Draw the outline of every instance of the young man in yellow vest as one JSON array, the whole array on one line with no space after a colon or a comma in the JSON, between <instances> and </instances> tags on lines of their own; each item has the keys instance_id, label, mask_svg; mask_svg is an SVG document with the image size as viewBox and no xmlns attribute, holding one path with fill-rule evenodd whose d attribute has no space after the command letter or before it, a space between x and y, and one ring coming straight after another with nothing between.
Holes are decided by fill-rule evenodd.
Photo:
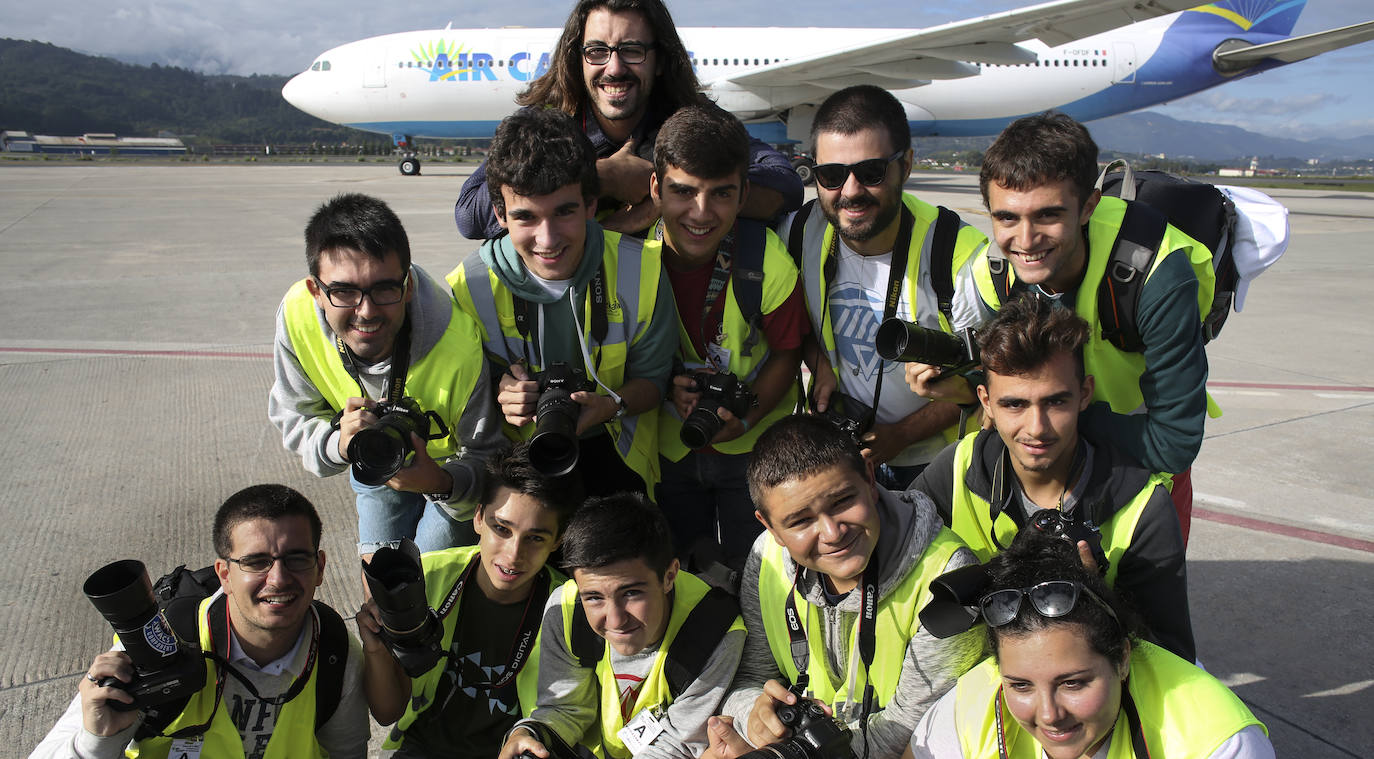
<instances>
[{"instance_id":1,"label":"young man in yellow vest","mask_svg":"<svg viewBox=\"0 0 1374 759\"><path fill-rule=\"evenodd\" d=\"M1059 535L1067 525L1058 516L1087 534L1098 528L1106 581L1135 603L1155 642L1188 661L1196 658L1187 598L1184 544L1164 477L1138 464L1110 440L1097 439L1080 426L1080 414L1092 400L1094 379L1084 371L1083 348L1090 335L1087 323L1070 311L1029 295L1006 302L998 316L978 334L987 381L976 389L985 416L996 427L959 441L942 452L912 486L929 495L944 522L984 561L1008 546L1018 531L1039 524L1043 530ZM1086 565L1095 562L1087 540L1078 540Z\"/></svg>"},{"instance_id":2,"label":"young man in yellow vest","mask_svg":"<svg viewBox=\"0 0 1374 759\"><path fill-rule=\"evenodd\" d=\"M659 130L651 192L663 215L645 246L660 249L677 308L679 344L675 359L681 366L659 418L659 446L663 478L656 497L672 529L677 555L700 571L712 565L712 555L737 574L762 526L754 519L745 471L747 456L759 434L778 419L792 412L796 402L795 378L799 364L801 339L808 326L796 269L780 239L761 223L737 217L750 189L747 177L749 146L747 132L736 118L709 102L680 109ZM702 404L702 389L712 381L710 405ZM701 375L722 375L726 378L701 380Z\"/></svg>"},{"instance_id":3,"label":"young man in yellow vest","mask_svg":"<svg viewBox=\"0 0 1374 759\"><path fill-rule=\"evenodd\" d=\"M539 625L549 593L567 579L545 563L559 544L571 515L582 502L580 483L572 478L548 478L539 473L529 464L527 444L521 444L488 465L485 490L473 520L480 539L476 546L457 547L421 555L428 605L438 613L442 634L439 645L446 655L420 676L412 678L379 636L382 621L375 600L368 600L359 615L359 629L367 659L366 684L373 717L381 724L396 724L383 747L400 749L394 757L496 756L510 727L534 709L540 657Z\"/></svg>"},{"instance_id":4,"label":"young man in yellow vest","mask_svg":"<svg viewBox=\"0 0 1374 759\"><path fill-rule=\"evenodd\" d=\"M485 459L505 447L475 324L455 307L448 288L411 263L409 241L399 219L383 201L360 194L342 194L319 207L304 232L309 276L291 287L278 310L274 357L276 379L269 397L268 414L281 432L284 447L298 454L307 470L321 477L348 471L359 513L359 553L367 558L379 547L412 537L423 551L468 544L475 540L470 523ZM375 462L390 460L362 445L351 445L358 433L377 424L386 404L413 398L420 414L433 411L427 440L412 432L407 441L414 450L413 460L392 473Z\"/></svg>"},{"instance_id":5,"label":"young man in yellow vest","mask_svg":"<svg viewBox=\"0 0 1374 759\"><path fill-rule=\"evenodd\" d=\"M543 623L538 705L509 735L499 758L514 759L526 751L535 756L561 759L577 743L601 757L648 759L694 759L708 748L706 721L715 714L735 672L746 634L733 597L682 570L673 555L668 529L659 510L639 494L623 494L590 500L574 515L563 542L563 562L573 579L553 592L546 606Z\"/></svg>"},{"instance_id":6,"label":"young man in yellow vest","mask_svg":"<svg viewBox=\"0 0 1374 759\"><path fill-rule=\"evenodd\" d=\"M194 630L173 629L178 636L215 656L207 660L205 685L173 714L146 715L143 710L120 710L112 704L131 705L135 700L117 684L105 685L106 677L129 683L134 675L133 662L120 646L97 657L89 666L67 711L31 756L43 759L113 759L135 751L139 757L254 757L272 759L328 756L332 759L365 757L370 732L363 689L363 655L358 643L332 608L313 600L324 575L325 553L319 549L322 526L315 508L300 493L281 485L256 485L230 496L218 510L214 522L215 569L220 589L196 605Z\"/></svg>"},{"instance_id":7,"label":"young man in yellow vest","mask_svg":"<svg viewBox=\"0 0 1374 759\"><path fill-rule=\"evenodd\" d=\"M851 746L858 757L899 757L922 714L980 654L979 642L967 635L939 641L919 626L917 612L929 598L929 582L945 572L976 562L972 553L941 522L928 498L917 491L893 492L874 484L872 463L864 459L851 437L828 420L815 416L794 416L778 421L757 441L747 470L755 504L767 532L757 539L745 567L740 590L742 613L750 635L723 713L734 718L734 727L757 747L786 739L788 731L776 712L779 703L797 704L800 693L818 700L852 730Z\"/></svg>"},{"instance_id":8,"label":"young man in yellow vest","mask_svg":"<svg viewBox=\"0 0 1374 759\"><path fill-rule=\"evenodd\" d=\"M652 494L658 478L657 412L666 388L676 341L673 301L656 251L645 250L642 241L602 229L594 220L598 184L595 155L587 138L568 117L553 109L522 110L504 120L496 131L487 159L488 189L504 235L487 241L447 276L460 308L478 322L487 356L500 373L497 401L517 437L539 436L546 419L567 419L567 427L547 449L537 440L530 453L535 467L552 475L576 469L589 496L630 490ZM555 413L540 413L541 379L567 375L571 402Z\"/></svg>"},{"instance_id":9,"label":"young man in yellow vest","mask_svg":"<svg viewBox=\"0 0 1374 759\"><path fill-rule=\"evenodd\" d=\"M874 350L874 337L880 323L891 316L947 332L965 326L948 306L941 284L953 282L952 274L987 245L986 237L951 211L924 202L903 190L914 163L907 112L892 94L873 85L857 85L831 94L817 110L811 133L816 157L817 202L804 207L784 224L779 233L799 259L813 334L804 347L804 358L812 373L812 406L818 412L842 410L856 422L866 409L876 409L866 421L864 457L876 464L879 484L902 490L953 436L960 414L954 403L928 401L906 389L901 364L885 362Z\"/></svg>"}]
</instances>

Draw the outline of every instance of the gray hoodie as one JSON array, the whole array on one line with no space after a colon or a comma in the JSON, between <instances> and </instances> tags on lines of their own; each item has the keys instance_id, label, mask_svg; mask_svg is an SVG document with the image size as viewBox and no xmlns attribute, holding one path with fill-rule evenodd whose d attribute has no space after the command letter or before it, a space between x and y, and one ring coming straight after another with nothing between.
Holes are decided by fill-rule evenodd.
<instances>
[{"instance_id":1,"label":"gray hoodie","mask_svg":"<svg viewBox=\"0 0 1374 759\"><path fill-rule=\"evenodd\" d=\"M936 639L922 628L910 639L895 694L886 707L870 716L867 723L867 756L876 759L901 756L921 715L954 683L955 679L981 658L983 637L977 630L944 640ZM918 491L894 492L878 487L880 532L876 550L882 571L877 593L883 600L908 576L943 525L928 497ZM741 581L741 610L748 632L745 650L722 712L733 717L742 735L755 701L767 680L777 679L787 684L770 650L762 618L758 587L765 541L774 539L767 531L759 536L747 561ZM806 569L797 585L806 601L815 606L824 629L829 673L844 679L850 657L849 645L860 610L860 593L850 593L834 605L827 603L822 575ZM849 726L853 731L852 749L857 757L865 757L865 739L859 727L857 709ZM977 562L973 552L962 547L951 556L945 571ZM789 579L795 573L796 565L785 554L782 569Z\"/></svg>"}]
</instances>

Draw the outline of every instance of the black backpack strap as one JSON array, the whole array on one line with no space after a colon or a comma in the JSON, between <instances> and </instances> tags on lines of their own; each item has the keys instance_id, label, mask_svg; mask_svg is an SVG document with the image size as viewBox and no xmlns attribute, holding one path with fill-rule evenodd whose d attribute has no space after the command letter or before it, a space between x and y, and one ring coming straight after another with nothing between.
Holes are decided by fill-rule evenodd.
<instances>
[{"instance_id":1,"label":"black backpack strap","mask_svg":"<svg viewBox=\"0 0 1374 759\"><path fill-rule=\"evenodd\" d=\"M1223 194L1226 223L1226 233L1222 241L1213 252L1213 262L1215 266L1214 298L1211 308L1204 318L1203 329L1203 342L1209 342L1217 337L1229 316L1239 282L1239 276L1234 257L1233 248L1237 225L1238 215L1234 202Z\"/></svg>"},{"instance_id":2,"label":"black backpack strap","mask_svg":"<svg viewBox=\"0 0 1374 759\"><path fill-rule=\"evenodd\" d=\"M1138 202L1127 202L1124 217L1098 290L1099 320L1102 326L1102 337L1123 351L1141 352L1145 349L1139 333L1137 317L1138 302L1146 279L1153 265L1167 226L1167 220L1163 214L1148 205Z\"/></svg>"},{"instance_id":3,"label":"black backpack strap","mask_svg":"<svg viewBox=\"0 0 1374 759\"><path fill-rule=\"evenodd\" d=\"M666 654L664 671L671 696L675 699L699 677L711 655L739 616L739 607L735 598L723 589L712 587L690 612L679 629Z\"/></svg>"},{"instance_id":4,"label":"black backpack strap","mask_svg":"<svg viewBox=\"0 0 1374 759\"><path fill-rule=\"evenodd\" d=\"M755 220L739 219L737 225L737 234L731 266L731 278L735 300L750 329L743 344L743 352L750 353L759 340L762 326L762 289L764 277L764 258L766 242L766 228L764 224Z\"/></svg>"},{"instance_id":5,"label":"black backpack strap","mask_svg":"<svg viewBox=\"0 0 1374 759\"><path fill-rule=\"evenodd\" d=\"M957 213L943 206L937 206L938 214L934 224L930 253L930 271L932 286L937 297L937 305L949 326L953 328L952 306L954 291L953 257L960 226L960 220Z\"/></svg>"},{"instance_id":6,"label":"black backpack strap","mask_svg":"<svg viewBox=\"0 0 1374 759\"><path fill-rule=\"evenodd\" d=\"M575 602L571 622L571 628L568 632L573 656L578 659L579 666L590 669L595 667L604 654L605 646L605 641L592 630L587 620L586 614L580 599Z\"/></svg>"},{"instance_id":7,"label":"black backpack strap","mask_svg":"<svg viewBox=\"0 0 1374 759\"><path fill-rule=\"evenodd\" d=\"M798 270L802 270L803 252L803 242L806 224L810 217L817 201L813 199L803 204L793 217L793 221L790 227L787 242L787 248Z\"/></svg>"},{"instance_id":8,"label":"black backpack strap","mask_svg":"<svg viewBox=\"0 0 1374 759\"><path fill-rule=\"evenodd\" d=\"M210 593L197 594L193 585L187 583L188 578L200 576L207 568L213 576L213 566L192 572L181 565L155 582L155 593L159 599L161 612L177 638L179 645L189 645L200 651L199 618L199 605ZM144 720L136 732L135 740L144 740L162 735L166 728L181 715L192 697L188 697L165 703L144 712ZM222 618L226 611L227 597L221 595L207 612L214 619ZM164 601L161 595L166 587L179 592ZM211 628L212 636L215 632L213 623Z\"/></svg>"},{"instance_id":9,"label":"black backpack strap","mask_svg":"<svg viewBox=\"0 0 1374 759\"><path fill-rule=\"evenodd\" d=\"M349 633L341 616L329 606L317 600L312 603L320 621L320 647L316 664L315 727L317 732L326 724L336 711L341 698L349 651Z\"/></svg>"}]
</instances>

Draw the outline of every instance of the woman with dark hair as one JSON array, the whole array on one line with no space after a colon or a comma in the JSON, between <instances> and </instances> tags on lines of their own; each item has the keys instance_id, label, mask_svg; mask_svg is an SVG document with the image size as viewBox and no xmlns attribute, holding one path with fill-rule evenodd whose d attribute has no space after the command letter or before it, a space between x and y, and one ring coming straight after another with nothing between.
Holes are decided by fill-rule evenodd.
<instances>
[{"instance_id":1,"label":"woman with dark hair","mask_svg":"<svg viewBox=\"0 0 1374 759\"><path fill-rule=\"evenodd\" d=\"M1083 568L1075 546L1063 539L1027 530L1020 532L1010 548L987 562L989 582L977 604L992 655L959 679L955 687L927 712L913 735L908 757L1067 759L1271 759L1275 756L1265 729L1238 697L1204 670L1136 636L1134 618L1097 574Z\"/></svg>"}]
</instances>

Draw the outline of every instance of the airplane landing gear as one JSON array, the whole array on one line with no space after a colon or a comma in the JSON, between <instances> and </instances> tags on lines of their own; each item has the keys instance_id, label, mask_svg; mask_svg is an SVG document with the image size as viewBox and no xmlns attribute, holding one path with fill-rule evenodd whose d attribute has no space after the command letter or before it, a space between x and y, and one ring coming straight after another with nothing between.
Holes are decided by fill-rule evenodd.
<instances>
[{"instance_id":1,"label":"airplane landing gear","mask_svg":"<svg viewBox=\"0 0 1374 759\"><path fill-rule=\"evenodd\" d=\"M794 156L791 160L792 167L801 180L804 186L811 184L814 178L813 173L814 160L808 157L802 156Z\"/></svg>"},{"instance_id":2,"label":"airplane landing gear","mask_svg":"<svg viewBox=\"0 0 1374 759\"><path fill-rule=\"evenodd\" d=\"M403 157L398 165L400 173L405 176L416 176L421 174L421 163L417 156L411 154Z\"/></svg>"}]
</instances>

